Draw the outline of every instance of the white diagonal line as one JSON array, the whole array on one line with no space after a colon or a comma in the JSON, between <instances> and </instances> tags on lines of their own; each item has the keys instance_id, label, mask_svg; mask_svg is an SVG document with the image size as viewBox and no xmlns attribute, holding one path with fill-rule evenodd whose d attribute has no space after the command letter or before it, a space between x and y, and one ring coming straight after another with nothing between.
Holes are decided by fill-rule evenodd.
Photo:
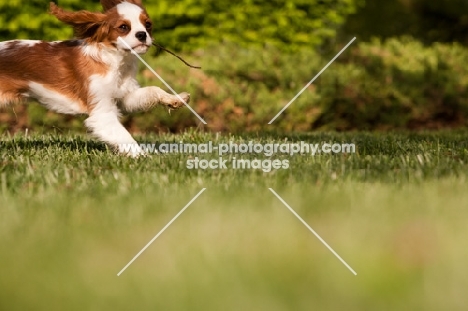
<instances>
[{"instance_id":1,"label":"white diagonal line","mask_svg":"<svg viewBox=\"0 0 468 311\"><path fill-rule=\"evenodd\" d=\"M293 210L272 188L269 188L269 189L288 209L306 226L323 244L341 261L356 277L357 273L337 254L314 230Z\"/></svg>"},{"instance_id":2,"label":"white diagonal line","mask_svg":"<svg viewBox=\"0 0 468 311\"><path fill-rule=\"evenodd\" d=\"M199 116L197 112L190 107L180 96L177 92L175 92L171 86L154 70L151 67L144 59L129 46L127 42L125 42L121 37L117 38L129 49L131 50L132 54L134 54L151 72L168 88L172 91L174 95L178 97L178 99L182 101L185 105L200 121L206 125L207 124L205 120Z\"/></svg>"},{"instance_id":3,"label":"white diagonal line","mask_svg":"<svg viewBox=\"0 0 468 311\"><path fill-rule=\"evenodd\" d=\"M336 60L356 39L356 36L333 58L311 81L290 101L271 121L267 124L271 124L292 104L312 83Z\"/></svg>"},{"instance_id":4,"label":"white diagonal line","mask_svg":"<svg viewBox=\"0 0 468 311\"><path fill-rule=\"evenodd\" d=\"M181 211L157 234L151 241L147 243L145 247L136 255L134 257L116 276L120 276L137 258L155 241L172 223L190 206L206 189L207 188L203 188Z\"/></svg>"}]
</instances>

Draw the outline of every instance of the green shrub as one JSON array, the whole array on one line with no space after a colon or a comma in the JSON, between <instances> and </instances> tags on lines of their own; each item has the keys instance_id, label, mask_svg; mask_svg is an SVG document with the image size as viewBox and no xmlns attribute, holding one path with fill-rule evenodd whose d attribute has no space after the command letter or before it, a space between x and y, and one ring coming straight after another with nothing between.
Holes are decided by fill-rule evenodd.
<instances>
[{"instance_id":1,"label":"green shrub","mask_svg":"<svg viewBox=\"0 0 468 311\"><path fill-rule=\"evenodd\" d=\"M346 16L355 12L359 0L335 0L331 1L311 0L264 1L256 0L227 1L211 0L196 1L188 0L175 2L166 0L162 0L152 4L147 4L148 10L155 18L156 24L156 36L162 42L178 49L190 50L199 47L204 47L208 44L229 41L244 45L273 45L284 50L295 50L299 47L316 47L335 37L337 28L345 22Z\"/></svg>"},{"instance_id":2,"label":"green shrub","mask_svg":"<svg viewBox=\"0 0 468 311\"><path fill-rule=\"evenodd\" d=\"M466 125L468 113L468 69L464 65L468 60L468 49L458 44L444 44L436 43L429 47L425 47L419 42L409 38L404 38L400 40L392 39L383 42L376 40L370 43L363 43L353 50L349 57L340 60L352 65L353 69L343 70L343 66L337 66L330 70L324 79L329 79L337 85L334 95L330 94L331 100L327 100L323 116L328 115L336 121L340 119L340 129L411 128L431 128L459 126ZM333 127L333 123L323 121L315 126L326 125ZM336 115L337 111L343 115Z\"/></svg>"},{"instance_id":3,"label":"green shrub","mask_svg":"<svg viewBox=\"0 0 468 311\"><path fill-rule=\"evenodd\" d=\"M359 38L366 41L373 37L386 38L411 34L414 37L428 44L435 42L459 42L468 45L468 39L466 35L466 30L468 26L468 1L464 0L407 0L377 1L366 1L366 4L359 9L356 14L351 15L348 19L343 30L349 34L354 35L359 34Z\"/></svg>"}]
</instances>

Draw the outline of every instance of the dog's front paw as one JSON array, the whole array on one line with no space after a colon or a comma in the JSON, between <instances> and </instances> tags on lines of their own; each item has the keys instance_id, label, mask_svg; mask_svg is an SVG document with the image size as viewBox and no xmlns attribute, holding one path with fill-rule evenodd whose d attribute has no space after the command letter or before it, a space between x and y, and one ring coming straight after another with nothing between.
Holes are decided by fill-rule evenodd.
<instances>
[{"instance_id":1,"label":"dog's front paw","mask_svg":"<svg viewBox=\"0 0 468 311\"><path fill-rule=\"evenodd\" d=\"M167 106L171 109L178 109L184 106L184 101L187 105L190 101L190 94L185 92L182 93L178 94L178 96L174 96L173 100L169 101L167 104Z\"/></svg>"}]
</instances>

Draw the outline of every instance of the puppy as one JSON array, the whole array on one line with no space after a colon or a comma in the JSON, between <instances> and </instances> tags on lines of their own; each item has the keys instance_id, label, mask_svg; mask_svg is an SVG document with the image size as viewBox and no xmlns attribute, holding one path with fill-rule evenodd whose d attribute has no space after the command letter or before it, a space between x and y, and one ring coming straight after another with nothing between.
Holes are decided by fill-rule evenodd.
<instances>
[{"instance_id":1,"label":"puppy","mask_svg":"<svg viewBox=\"0 0 468 311\"><path fill-rule=\"evenodd\" d=\"M24 101L32 97L49 109L63 114L87 114L85 125L94 136L121 152L134 157L144 154L130 134L119 121L120 108L128 112L148 109L156 105L161 104L173 109L179 108L190 101L190 95L184 92L177 96L169 94L158 87L140 87L136 79L138 60L131 50L144 55L152 44L152 23L140 0L100 0L105 12L95 13L87 11L69 12L57 7L54 3L50 3L50 11L58 20L74 27L75 40L50 42L30 40L14 40L0 43L0 107ZM129 153L127 147L130 143L135 145Z\"/></svg>"}]
</instances>

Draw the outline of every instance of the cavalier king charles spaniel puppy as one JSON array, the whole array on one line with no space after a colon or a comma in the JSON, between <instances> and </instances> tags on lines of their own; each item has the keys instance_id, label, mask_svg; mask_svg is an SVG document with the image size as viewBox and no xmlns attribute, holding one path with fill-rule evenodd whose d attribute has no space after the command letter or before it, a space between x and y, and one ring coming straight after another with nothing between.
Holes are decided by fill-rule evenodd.
<instances>
[{"instance_id":1,"label":"cavalier king charles spaniel puppy","mask_svg":"<svg viewBox=\"0 0 468 311\"><path fill-rule=\"evenodd\" d=\"M147 52L152 43L152 23L140 0L100 0L105 12L97 13L86 11L70 12L57 7L54 3L50 3L50 11L58 20L74 27L75 40L50 42L30 40L13 40L0 43L0 107L25 101L29 98L35 99L50 110L66 114L87 114L85 125L94 136L121 152L135 157L144 154L130 134L119 121L121 109L128 112L148 109L156 105L161 104L173 109L179 108L190 101L190 95L184 92L176 96L167 93L158 87L140 87L136 79L138 60L134 53L143 54ZM130 144L136 144L130 153L122 147Z\"/></svg>"}]
</instances>

